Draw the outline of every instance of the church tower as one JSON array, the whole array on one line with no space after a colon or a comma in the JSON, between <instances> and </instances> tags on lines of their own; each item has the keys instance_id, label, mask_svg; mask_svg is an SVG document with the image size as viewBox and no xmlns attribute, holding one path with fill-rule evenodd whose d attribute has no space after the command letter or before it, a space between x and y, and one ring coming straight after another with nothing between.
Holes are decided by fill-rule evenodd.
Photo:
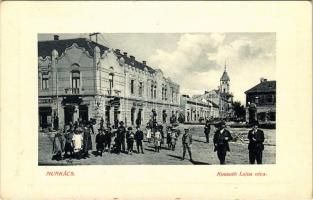
<instances>
[{"instance_id":1,"label":"church tower","mask_svg":"<svg viewBox=\"0 0 313 200\"><path fill-rule=\"evenodd\" d=\"M226 68L226 63L225 61L225 66L224 71L221 78L220 79L220 93L228 94L230 90L229 87L230 87L229 85L230 79L227 73Z\"/></svg>"}]
</instances>

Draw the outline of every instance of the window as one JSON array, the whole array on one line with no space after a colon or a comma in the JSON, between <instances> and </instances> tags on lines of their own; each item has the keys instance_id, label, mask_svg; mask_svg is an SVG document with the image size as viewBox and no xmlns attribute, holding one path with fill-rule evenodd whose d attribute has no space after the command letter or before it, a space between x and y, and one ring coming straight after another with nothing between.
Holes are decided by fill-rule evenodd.
<instances>
[{"instance_id":1,"label":"window","mask_svg":"<svg viewBox=\"0 0 313 200\"><path fill-rule=\"evenodd\" d=\"M142 96L143 92L143 82L139 82L139 96Z\"/></svg>"},{"instance_id":2,"label":"window","mask_svg":"<svg viewBox=\"0 0 313 200\"><path fill-rule=\"evenodd\" d=\"M112 90L114 86L114 81L113 77L114 79L114 75L115 74L111 73L109 75L109 95L113 94L112 93Z\"/></svg>"},{"instance_id":3,"label":"window","mask_svg":"<svg viewBox=\"0 0 313 200\"><path fill-rule=\"evenodd\" d=\"M156 92L157 89L157 86L155 84L154 89L154 98L156 99L157 90Z\"/></svg>"},{"instance_id":4,"label":"window","mask_svg":"<svg viewBox=\"0 0 313 200\"><path fill-rule=\"evenodd\" d=\"M72 71L72 94L79 94L80 84L80 72L78 71Z\"/></svg>"},{"instance_id":5,"label":"window","mask_svg":"<svg viewBox=\"0 0 313 200\"><path fill-rule=\"evenodd\" d=\"M164 91L164 100L167 100L167 88L165 88Z\"/></svg>"},{"instance_id":6,"label":"window","mask_svg":"<svg viewBox=\"0 0 313 200\"><path fill-rule=\"evenodd\" d=\"M131 80L130 88L131 90L131 94L134 94L134 80Z\"/></svg>"},{"instance_id":7,"label":"window","mask_svg":"<svg viewBox=\"0 0 313 200\"><path fill-rule=\"evenodd\" d=\"M152 83L151 86L151 92L150 90L151 94L151 99L153 99L153 93L154 87Z\"/></svg>"},{"instance_id":8,"label":"window","mask_svg":"<svg viewBox=\"0 0 313 200\"><path fill-rule=\"evenodd\" d=\"M48 83L49 79L48 73L42 73L42 87L41 85L42 89L43 90L47 90L49 87Z\"/></svg>"}]
</instances>

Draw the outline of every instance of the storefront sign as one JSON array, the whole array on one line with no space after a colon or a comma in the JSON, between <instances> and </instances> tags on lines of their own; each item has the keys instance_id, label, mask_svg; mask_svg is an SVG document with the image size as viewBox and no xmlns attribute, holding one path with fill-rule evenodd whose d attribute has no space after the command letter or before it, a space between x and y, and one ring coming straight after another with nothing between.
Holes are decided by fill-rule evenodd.
<instances>
[{"instance_id":1,"label":"storefront sign","mask_svg":"<svg viewBox=\"0 0 313 200\"><path fill-rule=\"evenodd\" d=\"M52 104L53 102L53 100L51 99L39 99L39 104Z\"/></svg>"}]
</instances>

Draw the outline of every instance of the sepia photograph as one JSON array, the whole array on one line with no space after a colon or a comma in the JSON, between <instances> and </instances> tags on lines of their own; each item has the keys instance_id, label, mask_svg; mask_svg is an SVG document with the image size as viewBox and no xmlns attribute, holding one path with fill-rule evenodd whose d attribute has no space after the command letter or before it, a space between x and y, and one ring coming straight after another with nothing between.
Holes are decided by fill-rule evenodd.
<instances>
[{"instance_id":1,"label":"sepia photograph","mask_svg":"<svg viewBox=\"0 0 313 200\"><path fill-rule=\"evenodd\" d=\"M199 33L94 33L38 33L38 165L189 165L276 164L276 32L254 32L250 33L240 32Z\"/></svg>"}]
</instances>

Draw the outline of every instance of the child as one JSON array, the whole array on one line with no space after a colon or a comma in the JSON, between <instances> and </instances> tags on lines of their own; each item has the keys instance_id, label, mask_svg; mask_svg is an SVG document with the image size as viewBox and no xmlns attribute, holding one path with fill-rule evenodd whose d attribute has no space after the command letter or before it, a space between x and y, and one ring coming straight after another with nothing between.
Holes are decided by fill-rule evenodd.
<instances>
[{"instance_id":1,"label":"child","mask_svg":"<svg viewBox=\"0 0 313 200\"><path fill-rule=\"evenodd\" d=\"M131 156L133 150L133 146L135 134L134 133L132 130L132 127L129 127L127 132L126 134L127 146L128 152Z\"/></svg>"},{"instance_id":2,"label":"child","mask_svg":"<svg viewBox=\"0 0 313 200\"><path fill-rule=\"evenodd\" d=\"M54 137L53 146L53 154L56 154L53 156L53 160L55 158L57 161L62 160L62 153L64 150L64 145L63 140L64 142L63 136L61 132L62 131L58 131L55 135Z\"/></svg>"},{"instance_id":3,"label":"child","mask_svg":"<svg viewBox=\"0 0 313 200\"><path fill-rule=\"evenodd\" d=\"M83 144L82 130L79 128L78 127L75 131L75 134L74 134L72 139L74 151L74 156L78 159L82 158L81 157L82 144Z\"/></svg>"},{"instance_id":4,"label":"child","mask_svg":"<svg viewBox=\"0 0 313 200\"><path fill-rule=\"evenodd\" d=\"M152 132L151 126L149 125L145 128L147 128L147 136L146 137L149 143L151 142L151 138L152 134L151 132Z\"/></svg>"}]
</instances>

